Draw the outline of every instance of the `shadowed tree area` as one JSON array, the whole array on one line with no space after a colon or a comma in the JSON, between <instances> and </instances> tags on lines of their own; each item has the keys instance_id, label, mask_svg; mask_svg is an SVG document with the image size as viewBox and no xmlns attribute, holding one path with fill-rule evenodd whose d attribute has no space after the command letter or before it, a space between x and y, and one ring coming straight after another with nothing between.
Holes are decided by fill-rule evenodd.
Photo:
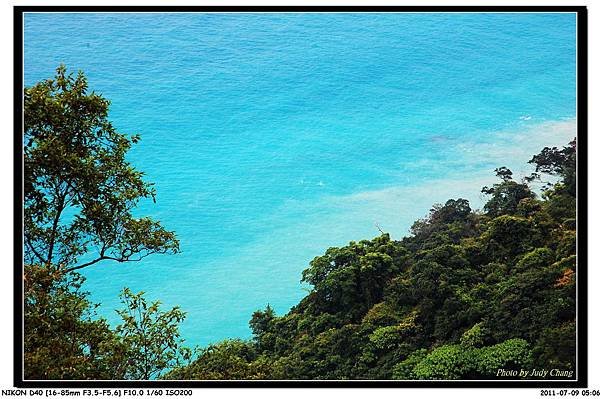
<instances>
[{"instance_id":1,"label":"shadowed tree area","mask_svg":"<svg viewBox=\"0 0 600 399\"><path fill-rule=\"evenodd\" d=\"M95 314L97 306L88 300L88 294L83 288L84 278L75 271L105 261L128 262L139 261L152 254L177 253L180 246L174 232L168 231L158 222L146 217L136 218L132 212L141 199L155 199L155 190L126 159L126 152L141 138L137 135L129 136L116 131L108 119L109 101L89 89L84 73L68 74L65 66L59 66L55 77L24 89L24 366L26 379L146 379L156 377L190 355L189 349L182 347L177 328L186 315L177 308L161 312L158 302L147 305L143 293L135 294L125 288L121 297L125 308L119 312L123 319L123 324L112 330L106 321Z\"/></svg>"}]
</instances>

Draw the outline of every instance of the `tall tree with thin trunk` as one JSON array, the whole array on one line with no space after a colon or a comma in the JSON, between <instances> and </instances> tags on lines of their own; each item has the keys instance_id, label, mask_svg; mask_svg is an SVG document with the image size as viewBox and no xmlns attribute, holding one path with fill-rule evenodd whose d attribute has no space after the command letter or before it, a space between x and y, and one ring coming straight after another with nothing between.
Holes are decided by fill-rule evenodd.
<instances>
[{"instance_id":1,"label":"tall tree with thin trunk","mask_svg":"<svg viewBox=\"0 0 600 399\"><path fill-rule=\"evenodd\" d=\"M147 217L137 218L131 213L141 199L148 198L155 200L155 191L152 184L143 180L143 173L135 169L126 159L126 152L140 139L138 135L129 136L118 132L108 119L109 101L93 91L89 91L86 77L80 71L77 75L69 74L64 66L59 66L55 77L26 88L24 92L24 229L25 263L40 265L65 272L73 271L107 260L122 262L138 261L154 253L178 253L179 245L174 232L168 231L158 222Z\"/></svg>"}]
</instances>

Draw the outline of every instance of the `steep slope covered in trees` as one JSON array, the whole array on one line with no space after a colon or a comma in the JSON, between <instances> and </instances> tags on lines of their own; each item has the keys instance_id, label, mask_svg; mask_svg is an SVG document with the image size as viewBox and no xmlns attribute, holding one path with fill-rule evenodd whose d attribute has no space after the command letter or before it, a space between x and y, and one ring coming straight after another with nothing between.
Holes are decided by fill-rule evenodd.
<instances>
[{"instance_id":1,"label":"steep slope covered in trees","mask_svg":"<svg viewBox=\"0 0 600 399\"><path fill-rule=\"evenodd\" d=\"M399 241L392 240L388 234L329 250L314 259L303 273L302 280L312 285L311 292L285 315L277 317L270 307L254 313L250 321L253 337L252 341L230 340L205 347L191 365L173 370L166 378L181 379L484 379L502 378L497 369L543 368L575 371L575 327L576 213L575 144L574 140L564 149L546 148L532 159L537 171L521 182L513 180L511 171L504 167L496 170L500 182L481 190L490 197L482 212L472 210L466 199L451 199L443 205L434 205L427 217L414 223L411 235ZM539 180L553 174L555 183L547 183L540 198L527 185L534 180ZM567 373L553 378L574 376Z\"/></svg>"}]
</instances>

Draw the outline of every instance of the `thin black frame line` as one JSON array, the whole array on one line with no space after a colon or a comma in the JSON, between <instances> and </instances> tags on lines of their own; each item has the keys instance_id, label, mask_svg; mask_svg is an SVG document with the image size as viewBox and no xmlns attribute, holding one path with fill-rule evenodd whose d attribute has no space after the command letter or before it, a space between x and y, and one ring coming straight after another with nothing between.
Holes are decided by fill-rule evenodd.
<instances>
[{"instance_id":1,"label":"thin black frame line","mask_svg":"<svg viewBox=\"0 0 600 399\"><path fill-rule=\"evenodd\" d=\"M330 6L222 7L132 6L15 6L14 11L14 72L15 76L14 143L14 199L15 247L14 292L15 296L14 313L14 385L20 387L154 387L282 387L457 387L521 388L586 387L588 382L587 357L587 301L581 301L582 297L587 298L587 8L583 6L507 6L413 7L391 6L372 7L360 6ZM577 341L576 380L445 380L441 381L427 380L416 381L394 380L328 380L324 381L308 380L216 380L164 380L160 381L102 380L24 380L23 327L22 234L22 138L23 64L24 14L28 12L91 12L96 10L102 12L110 10L117 12L172 12L177 9L183 12L213 12L217 11L238 12L246 10L256 12L323 12L401 12L406 13L416 10L424 12L443 12L454 13L466 11L476 13L497 11L506 13L529 12L541 13L546 12L558 13L573 12L577 13L577 48L576 113L578 150L577 155L577 289ZM17 181L21 189L17 191Z\"/></svg>"},{"instance_id":2,"label":"thin black frame line","mask_svg":"<svg viewBox=\"0 0 600 399\"><path fill-rule=\"evenodd\" d=\"M577 14L576 49L577 53L576 108L577 115L576 188L577 192L576 199L576 232L577 276L576 295L577 369L585 371L580 379L586 387L588 383L588 285L588 193L588 81L588 18L587 9Z\"/></svg>"}]
</instances>

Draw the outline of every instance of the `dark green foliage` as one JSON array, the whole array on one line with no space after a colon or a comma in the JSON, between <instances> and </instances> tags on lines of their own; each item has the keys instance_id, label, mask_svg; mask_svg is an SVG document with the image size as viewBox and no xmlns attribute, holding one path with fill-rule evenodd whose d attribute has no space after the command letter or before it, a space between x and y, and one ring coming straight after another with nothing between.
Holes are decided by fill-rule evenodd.
<instances>
[{"instance_id":1,"label":"dark green foliage","mask_svg":"<svg viewBox=\"0 0 600 399\"><path fill-rule=\"evenodd\" d=\"M317 257L312 261L309 268L303 272L302 281L307 282L314 286L311 304L319 312L325 312L338 315L345 318L347 322L360 320L372 305L380 301L385 285L392 275L402 268L402 259L406 252L402 247L395 245L387 234L383 234L372 241L351 242L349 247L328 249L325 255Z\"/></svg>"},{"instance_id":2,"label":"dark green foliage","mask_svg":"<svg viewBox=\"0 0 600 399\"><path fill-rule=\"evenodd\" d=\"M551 367L566 370L573 370L575 367L576 343L576 327L574 322L567 322L563 324L552 328L545 329L540 336L533 349L533 355L543 363Z\"/></svg>"},{"instance_id":3,"label":"dark green foliage","mask_svg":"<svg viewBox=\"0 0 600 399\"><path fill-rule=\"evenodd\" d=\"M109 327L105 320L97 318L94 310L97 306L89 302L87 293L80 289L85 278L74 272L66 276L45 267L26 265L24 277L24 328L24 379L121 379L125 376L124 363L126 348L118 337Z\"/></svg>"},{"instance_id":4,"label":"dark green foliage","mask_svg":"<svg viewBox=\"0 0 600 399\"><path fill-rule=\"evenodd\" d=\"M561 177L562 186L557 187L559 191L565 190L571 197L575 197L576 193L576 139L560 150L555 147L550 148L546 147L538 154L533 157L529 162L536 165L536 173L540 172ZM539 174L535 174L530 178L539 178Z\"/></svg>"},{"instance_id":5,"label":"dark green foliage","mask_svg":"<svg viewBox=\"0 0 600 399\"><path fill-rule=\"evenodd\" d=\"M137 134L130 137L116 131L107 117L109 101L94 92L89 92L86 78L81 72L76 76L67 73L65 66L57 68L55 79L46 80L24 90L24 227L25 263L42 265L68 271L76 270L106 260L122 262L139 260L153 253L177 253L178 243L173 232L166 231L159 223L149 218L135 218L131 212L141 199L155 198L155 189L142 179L143 173L135 169L126 159L126 153L140 138Z\"/></svg>"},{"instance_id":6,"label":"dark green foliage","mask_svg":"<svg viewBox=\"0 0 600 399\"><path fill-rule=\"evenodd\" d=\"M112 331L105 320L97 316L86 292L81 289L84 279L76 270L107 260L122 262L138 261L153 253L176 253L179 249L175 234L164 229L158 222L146 217L133 217L133 210L140 200L156 198L154 189L126 159L126 153L139 139L138 135L127 136L116 131L107 118L109 101L88 89L86 78L81 72L74 77L61 65L53 79L48 79L24 90L24 308L24 375L26 379L153 379L190 355L190 350L181 347L177 327L184 314L178 309L160 313L157 303L147 305L143 296L124 291L122 296L127 309L120 312L125 323Z\"/></svg>"},{"instance_id":7,"label":"dark green foliage","mask_svg":"<svg viewBox=\"0 0 600 399\"><path fill-rule=\"evenodd\" d=\"M209 347L209 352L179 372L187 378L218 378L229 375L233 378L310 379L483 379L507 378L497 374L498 369L563 368L570 370L575 368L575 199L566 187L571 176L570 162L574 159L569 150L545 150L533 159L538 165L538 172L558 175L563 180L547 187L539 199L525 183L516 183L509 168L495 170L501 182L483 191L491 196L482 213L474 212L465 199L449 200L443 205L434 205L428 216L412 225L412 235L395 242L386 233L369 241L351 242L345 247L331 248L313 260L303 274L303 281L312 285L312 290L286 315L276 316L271 308L255 312L250 322L255 339L243 343L234 351L228 342ZM228 367L238 371L226 375Z\"/></svg>"},{"instance_id":8,"label":"dark green foliage","mask_svg":"<svg viewBox=\"0 0 600 399\"><path fill-rule=\"evenodd\" d=\"M187 367L180 367L176 368L166 375L164 379L184 380L187 379L219 379L224 380L247 379L264 379L269 378L271 365L263 359L257 359L257 354L254 346L250 343L239 340L228 340L215 345L211 345L201 350L196 361Z\"/></svg>"},{"instance_id":9,"label":"dark green foliage","mask_svg":"<svg viewBox=\"0 0 600 399\"><path fill-rule=\"evenodd\" d=\"M125 288L121 293L120 298L125 308L117 311L121 317L123 322L114 330L122 341L126 348L127 363L125 369L125 379L148 380L158 378L165 371L190 361L192 355L191 350L183 346L183 341L180 337L178 326L185 318L185 314L178 306L166 311L160 311L160 301L148 303L142 292L136 294Z\"/></svg>"},{"instance_id":10,"label":"dark green foliage","mask_svg":"<svg viewBox=\"0 0 600 399\"><path fill-rule=\"evenodd\" d=\"M542 244L542 233L532 219L518 216L502 215L490 220L487 224L487 229L481 236L482 242L489 258L506 263L520 255Z\"/></svg>"},{"instance_id":11,"label":"dark green foliage","mask_svg":"<svg viewBox=\"0 0 600 399\"><path fill-rule=\"evenodd\" d=\"M525 183L518 183L512 180L512 172L507 168L504 167L496 169L497 176L501 178L502 182L494 185L491 188L485 187L481 191L491 197L485 205L484 209L489 216L511 215L516 214L521 202L535 198L535 195Z\"/></svg>"},{"instance_id":12,"label":"dark green foliage","mask_svg":"<svg viewBox=\"0 0 600 399\"><path fill-rule=\"evenodd\" d=\"M89 301L87 292L82 291L83 277L76 272L64 273L41 266L26 265L25 269L24 336L24 370L26 379L154 379L171 368L189 363L192 357L192 351L182 345L183 341L179 338L178 325L184 318L184 313L177 308L161 312L158 301L148 304L142 293L134 294L128 289L123 289L122 300L125 308L119 311L124 322L113 330L104 319L97 316L95 310L98 306Z\"/></svg>"},{"instance_id":13,"label":"dark green foliage","mask_svg":"<svg viewBox=\"0 0 600 399\"><path fill-rule=\"evenodd\" d=\"M478 217L472 211L467 200L461 198L456 200L452 199L448 200L444 205L437 204L432 207L429 214L426 218L417 221L412 225L411 230L413 237L407 237L403 241L407 248L414 251L421 249L430 249L439 243L454 244L458 244L463 238L474 235L477 231Z\"/></svg>"}]
</instances>

